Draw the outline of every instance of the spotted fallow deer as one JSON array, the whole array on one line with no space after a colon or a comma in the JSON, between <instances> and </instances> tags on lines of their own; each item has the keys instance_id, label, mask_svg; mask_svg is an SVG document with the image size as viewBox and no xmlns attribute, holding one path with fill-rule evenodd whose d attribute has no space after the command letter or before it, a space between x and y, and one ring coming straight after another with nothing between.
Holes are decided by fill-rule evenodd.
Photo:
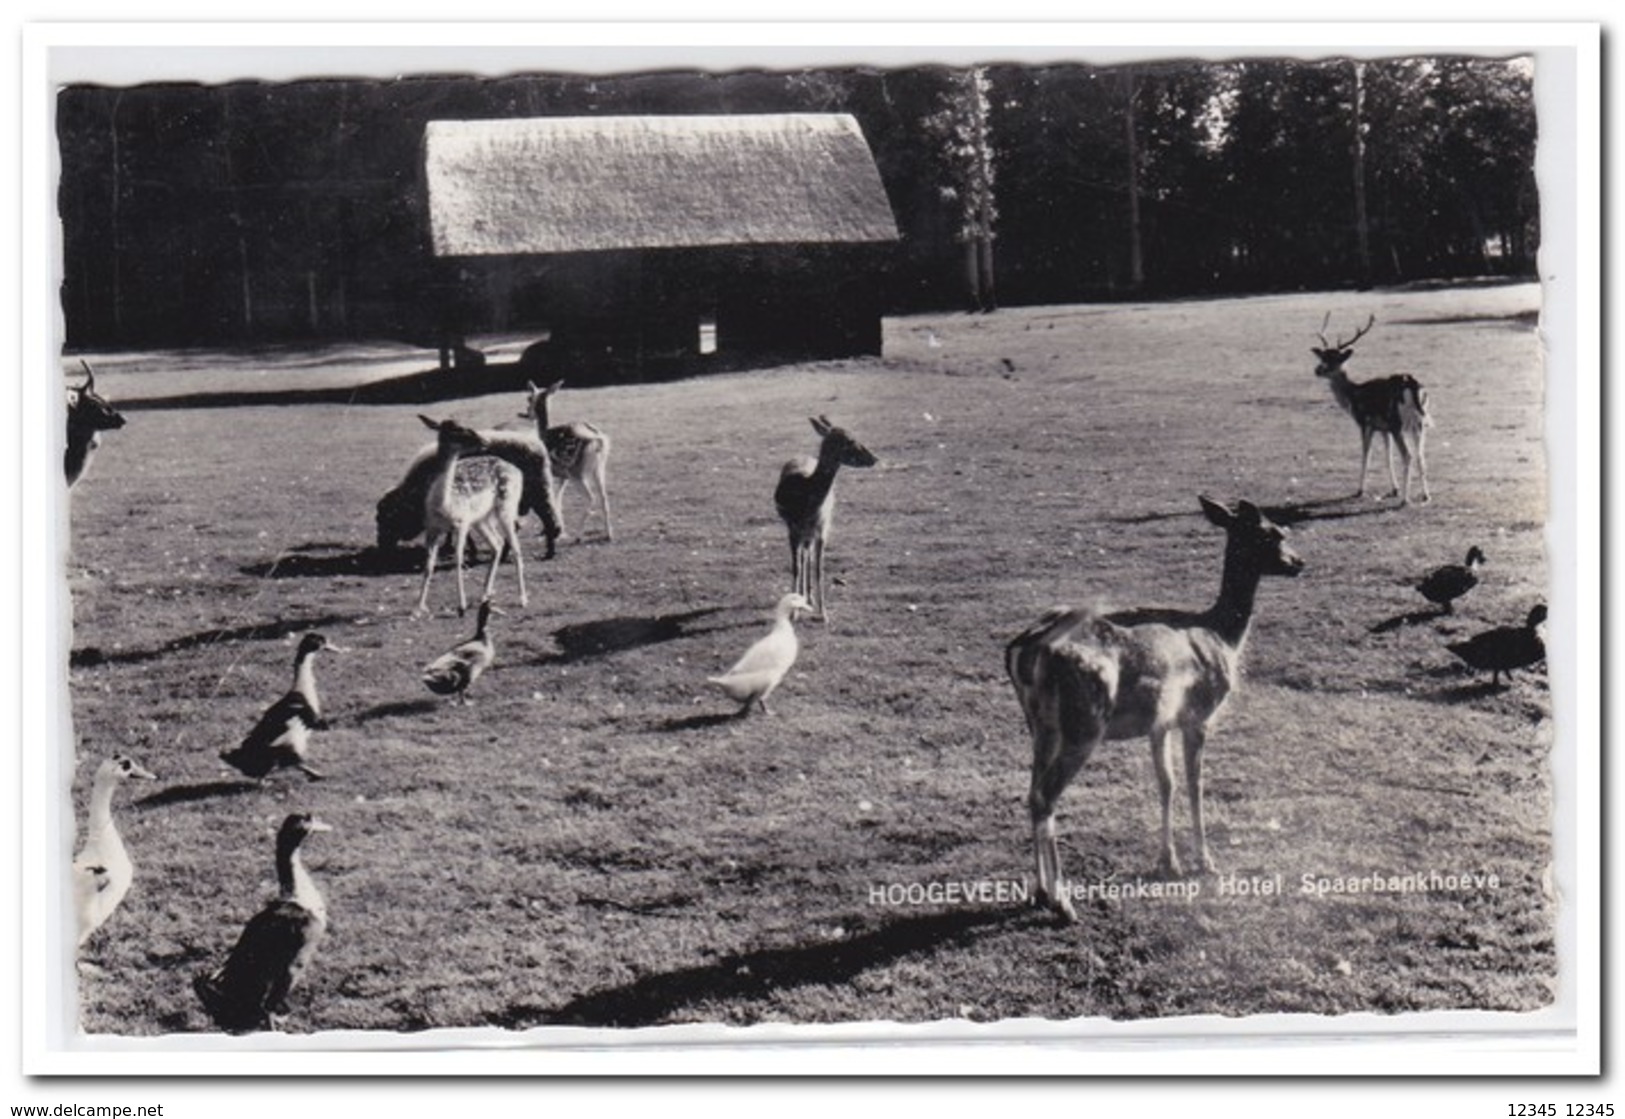
<instances>
[{"instance_id":1,"label":"spotted fallow deer","mask_svg":"<svg viewBox=\"0 0 1625 1119\"><path fill-rule=\"evenodd\" d=\"M1428 395L1415 378L1404 373L1357 383L1350 380L1343 367L1353 353L1353 346L1375 323L1374 315L1348 340L1329 344L1324 333L1329 313L1318 336L1322 347L1310 349L1317 359L1316 375L1327 379L1337 403L1353 418L1360 428L1362 459L1359 486L1355 496L1364 497L1372 441L1379 433L1383 438L1391 488L1388 497L1399 496L1401 507L1409 504L1411 488L1411 466L1413 457L1419 469L1423 501L1430 501L1425 452L1425 434L1433 419L1427 409ZM1394 471L1393 450L1397 442L1404 470L1403 492Z\"/></svg>"},{"instance_id":2,"label":"spotted fallow deer","mask_svg":"<svg viewBox=\"0 0 1625 1119\"><path fill-rule=\"evenodd\" d=\"M580 421L554 426L549 425L549 399L562 388L565 382L559 379L542 389L529 380L526 384L527 403L519 418L535 421L538 436L547 448L555 486L554 501L561 526L563 522L563 495L573 481L587 494L588 508L582 520L582 536L596 506L603 519L605 541L613 539L606 475L610 444L609 436L591 423Z\"/></svg>"},{"instance_id":3,"label":"spotted fallow deer","mask_svg":"<svg viewBox=\"0 0 1625 1119\"><path fill-rule=\"evenodd\" d=\"M451 420L438 421L419 415L420 421L437 433L436 470L425 497L424 530L428 543L424 578L414 617L426 614L429 587L442 545L448 537L452 538L458 591L459 615L467 612L463 567L468 533L477 530L494 551L482 598L490 599L505 545L516 567L521 607L528 604L518 526L524 478L518 467L488 453L488 441L478 433Z\"/></svg>"},{"instance_id":4,"label":"spotted fallow deer","mask_svg":"<svg viewBox=\"0 0 1625 1119\"><path fill-rule=\"evenodd\" d=\"M877 458L842 429L834 426L824 415L809 420L822 440L817 458L802 455L784 464L775 493L776 508L787 526L792 560L793 592L800 594L812 604L812 618L827 621L823 559L834 508L834 485L840 465L862 468L875 465Z\"/></svg>"},{"instance_id":5,"label":"spotted fallow deer","mask_svg":"<svg viewBox=\"0 0 1625 1119\"><path fill-rule=\"evenodd\" d=\"M1033 745L1029 806L1037 876L1035 900L1073 921L1076 917L1066 880L1062 877L1055 819L1056 801L1100 743L1148 735L1161 806L1162 836L1161 871L1170 878L1183 874L1173 841L1171 818L1172 768L1168 737L1181 734L1197 864L1203 872L1213 872L1203 817L1202 753L1210 725L1239 681L1241 658L1262 576L1297 576L1305 565L1287 545L1284 531L1245 500L1233 511L1206 497L1198 498L1209 521L1225 530L1228 538L1218 599L1209 610L1139 609L1102 614L1092 610L1056 607L1011 641L1006 648L1006 668L1025 715Z\"/></svg>"},{"instance_id":6,"label":"spotted fallow deer","mask_svg":"<svg viewBox=\"0 0 1625 1119\"><path fill-rule=\"evenodd\" d=\"M65 454L65 473L68 486L72 488L83 475L100 444L101 432L120 428L125 425L125 419L110 403L95 391L93 371L87 362L81 360L87 379L83 386L67 389L67 434Z\"/></svg>"}]
</instances>

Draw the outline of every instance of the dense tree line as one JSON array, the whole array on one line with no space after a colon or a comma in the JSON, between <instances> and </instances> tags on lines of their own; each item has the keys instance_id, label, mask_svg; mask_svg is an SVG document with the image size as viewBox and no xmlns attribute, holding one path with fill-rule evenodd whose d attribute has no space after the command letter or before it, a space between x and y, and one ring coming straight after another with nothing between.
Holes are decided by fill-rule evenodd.
<instances>
[{"instance_id":1,"label":"dense tree line","mask_svg":"<svg viewBox=\"0 0 1625 1119\"><path fill-rule=\"evenodd\" d=\"M1382 60L1179 62L1108 68L1073 66L657 73L608 77L548 74L489 80L460 78L64 88L57 99L67 341L82 346L398 336L425 342L445 300L457 300L472 329L529 326L534 308L484 299L477 275L455 273L429 257L420 174L422 126L429 120L519 116L717 112L851 112L863 124L903 234L887 278L893 310L1009 304L1328 288L1484 275L1533 275L1538 241L1532 70L1519 60L1435 57Z\"/></svg>"}]
</instances>

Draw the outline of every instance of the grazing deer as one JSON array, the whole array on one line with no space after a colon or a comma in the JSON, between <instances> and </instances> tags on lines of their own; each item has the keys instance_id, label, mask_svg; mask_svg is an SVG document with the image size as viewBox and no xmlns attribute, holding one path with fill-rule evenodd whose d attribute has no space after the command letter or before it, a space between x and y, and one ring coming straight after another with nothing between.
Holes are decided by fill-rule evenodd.
<instances>
[{"instance_id":1,"label":"grazing deer","mask_svg":"<svg viewBox=\"0 0 1625 1119\"><path fill-rule=\"evenodd\" d=\"M1336 402L1359 424L1362 449L1362 463L1357 497L1364 497L1373 436L1382 434L1392 491L1386 496L1401 496L1400 507L1410 504L1411 464L1414 457L1419 469L1424 501L1430 501L1424 443L1426 429L1433 421L1427 410L1427 393L1415 378L1403 373L1359 383L1351 381L1342 368L1351 355L1353 346L1376 322L1373 314L1350 340L1327 343L1324 332L1329 312L1318 335L1322 348L1311 348L1318 361L1316 375L1328 379ZM1403 493L1394 472L1393 448L1397 441L1405 475Z\"/></svg>"},{"instance_id":2,"label":"grazing deer","mask_svg":"<svg viewBox=\"0 0 1625 1119\"><path fill-rule=\"evenodd\" d=\"M580 421L557 426L549 426L549 398L563 387L565 381L559 380L542 389L527 379L527 405L519 418L536 421L538 436L547 448L555 481L554 500L561 526L563 519L563 495L570 482L576 482L587 496L588 510L582 521L582 536L593 513L595 503L603 518L605 540L612 540L612 527L607 493L606 474L610 445L608 436L592 424Z\"/></svg>"},{"instance_id":3,"label":"grazing deer","mask_svg":"<svg viewBox=\"0 0 1625 1119\"><path fill-rule=\"evenodd\" d=\"M436 454L437 472L429 485L425 501L424 530L429 542L423 583L414 617L426 614L429 586L443 541L452 536L460 615L467 612L467 601L463 570L467 538L470 530L478 530L494 552L483 596L490 599L505 544L515 563L522 607L529 604L517 531L524 476L514 465L485 453L464 459L466 453L489 451L488 441L478 433L451 420L438 422L420 414L419 419L438 435Z\"/></svg>"},{"instance_id":4,"label":"grazing deer","mask_svg":"<svg viewBox=\"0 0 1625 1119\"><path fill-rule=\"evenodd\" d=\"M874 455L842 429L833 426L826 416L809 419L822 441L817 459L803 455L784 464L775 494L775 505L788 530L793 579L792 592L801 595L811 603L813 619L827 621L823 559L834 508L834 484L839 466L870 467L878 462Z\"/></svg>"},{"instance_id":5,"label":"grazing deer","mask_svg":"<svg viewBox=\"0 0 1625 1119\"><path fill-rule=\"evenodd\" d=\"M81 359L87 378L84 386L67 389L67 437L65 455L65 469L67 484L71 488L83 475L100 443L100 432L122 428L126 422L123 416L105 399L95 392L93 369Z\"/></svg>"},{"instance_id":6,"label":"grazing deer","mask_svg":"<svg viewBox=\"0 0 1625 1119\"><path fill-rule=\"evenodd\" d=\"M1203 872L1213 872L1202 812L1202 752L1210 725L1240 677L1240 662L1260 579L1267 575L1296 577L1305 565L1286 545L1285 532L1245 500L1233 511L1205 497L1198 498L1209 521L1225 530L1228 538L1218 599L1206 612L1143 608L1102 615L1088 609L1055 608L1011 641L1006 650L1006 666L1034 741L1029 801L1037 875L1036 899L1072 921L1076 916L1061 870L1054 810L1060 795L1101 741L1149 736L1162 813L1162 872L1172 878L1182 873L1171 829L1172 772L1168 738L1175 730L1181 735L1197 862Z\"/></svg>"},{"instance_id":7,"label":"grazing deer","mask_svg":"<svg viewBox=\"0 0 1625 1119\"><path fill-rule=\"evenodd\" d=\"M541 521L546 544L545 559L554 559L557 539L561 533L554 497L553 473L545 445L528 434L496 430L479 432L488 444L485 452L505 460L519 469L524 479L524 493L521 500L521 516L534 512ZM377 548L386 552L399 544L424 533L424 506L428 487L438 472L436 460L438 443L429 443L413 457L401 481L381 498L376 505Z\"/></svg>"}]
</instances>

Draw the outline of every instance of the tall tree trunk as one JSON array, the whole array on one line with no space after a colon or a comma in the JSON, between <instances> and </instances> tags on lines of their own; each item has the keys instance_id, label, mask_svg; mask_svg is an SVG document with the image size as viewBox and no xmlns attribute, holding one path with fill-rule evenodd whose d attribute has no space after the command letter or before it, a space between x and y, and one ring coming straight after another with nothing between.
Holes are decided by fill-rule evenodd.
<instances>
[{"instance_id":1,"label":"tall tree trunk","mask_svg":"<svg viewBox=\"0 0 1625 1119\"><path fill-rule=\"evenodd\" d=\"M982 311L990 312L996 309L998 305L995 284L993 241L990 230L976 241L978 269L978 285L980 293Z\"/></svg>"},{"instance_id":2,"label":"tall tree trunk","mask_svg":"<svg viewBox=\"0 0 1625 1119\"><path fill-rule=\"evenodd\" d=\"M1362 289L1370 288L1372 281L1372 271L1367 204L1365 162L1365 148L1363 134L1364 100L1364 63L1355 60L1352 64L1354 79L1353 115L1353 157L1352 164L1357 252L1358 283Z\"/></svg>"},{"instance_id":3,"label":"tall tree trunk","mask_svg":"<svg viewBox=\"0 0 1625 1119\"><path fill-rule=\"evenodd\" d=\"M225 179L229 202L229 216L236 235L238 260L240 272L241 317L244 339L252 338L254 328L254 313L250 255L241 206L241 197L235 174L235 163L232 157L233 132L232 95L228 92L224 95L222 115L223 127L223 147L225 155Z\"/></svg>"},{"instance_id":4,"label":"tall tree trunk","mask_svg":"<svg viewBox=\"0 0 1625 1119\"><path fill-rule=\"evenodd\" d=\"M111 175L110 239L112 260L111 299L114 336L122 341L124 315L123 310L121 208L122 183L120 142L118 128L118 112L123 96L122 90L114 96L109 116Z\"/></svg>"},{"instance_id":5,"label":"tall tree trunk","mask_svg":"<svg viewBox=\"0 0 1625 1119\"><path fill-rule=\"evenodd\" d=\"M1129 207L1129 246L1130 288L1136 292L1144 286L1144 273L1140 188L1138 168L1139 161L1135 104L1137 84L1133 69L1124 70L1124 82L1126 91L1124 116L1127 158L1127 192Z\"/></svg>"},{"instance_id":6,"label":"tall tree trunk","mask_svg":"<svg viewBox=\"0 0 1625 1119\"><path fill-rule=\"evenodd\" d=\"M973 223L974 231L969 241L973 274L971 278L975 305L983 313L996 309L993 274L993 158L988 118L988 106L983 91L981 70L972 71L971 92L976 164L975 179L976 200Z\"/></svg>"}]
</instances>

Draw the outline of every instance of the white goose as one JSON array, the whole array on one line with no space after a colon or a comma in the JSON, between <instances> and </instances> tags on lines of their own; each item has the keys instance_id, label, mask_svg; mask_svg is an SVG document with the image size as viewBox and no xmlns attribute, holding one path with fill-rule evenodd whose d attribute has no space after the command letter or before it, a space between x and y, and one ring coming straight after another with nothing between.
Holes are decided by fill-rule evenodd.
<instances>
[{"instance_id":1,"label":"white goose","mask_svg":"<svg viewBox=\"0 0 1625 1119\"><path fill-rule=\"evenodd\" d=\"M73 882L79 946L83 944L109 917L126 895L133 881L134 868L111 814L111 801L118 785L128 779L156 780L155 775L127 757L120 755L101 762L93 782L85 840L73 863Z\"/></svg>"},{"instance_id":2,"label":"white goose","mask_svg":"<svg viewBox=\"0 0 1625 1119\"><path fill-rule=\"evenodd\" d=\"M792 622L797 612L812 609L809 600L798 592L781 597L776 607L774 624L769 633L754 643L726 673L707 680L742 705L739 715L748 714L754 702L765 713L770 713L766 701L798 658L799 644Z\"/></svg>"}]
</instances>

